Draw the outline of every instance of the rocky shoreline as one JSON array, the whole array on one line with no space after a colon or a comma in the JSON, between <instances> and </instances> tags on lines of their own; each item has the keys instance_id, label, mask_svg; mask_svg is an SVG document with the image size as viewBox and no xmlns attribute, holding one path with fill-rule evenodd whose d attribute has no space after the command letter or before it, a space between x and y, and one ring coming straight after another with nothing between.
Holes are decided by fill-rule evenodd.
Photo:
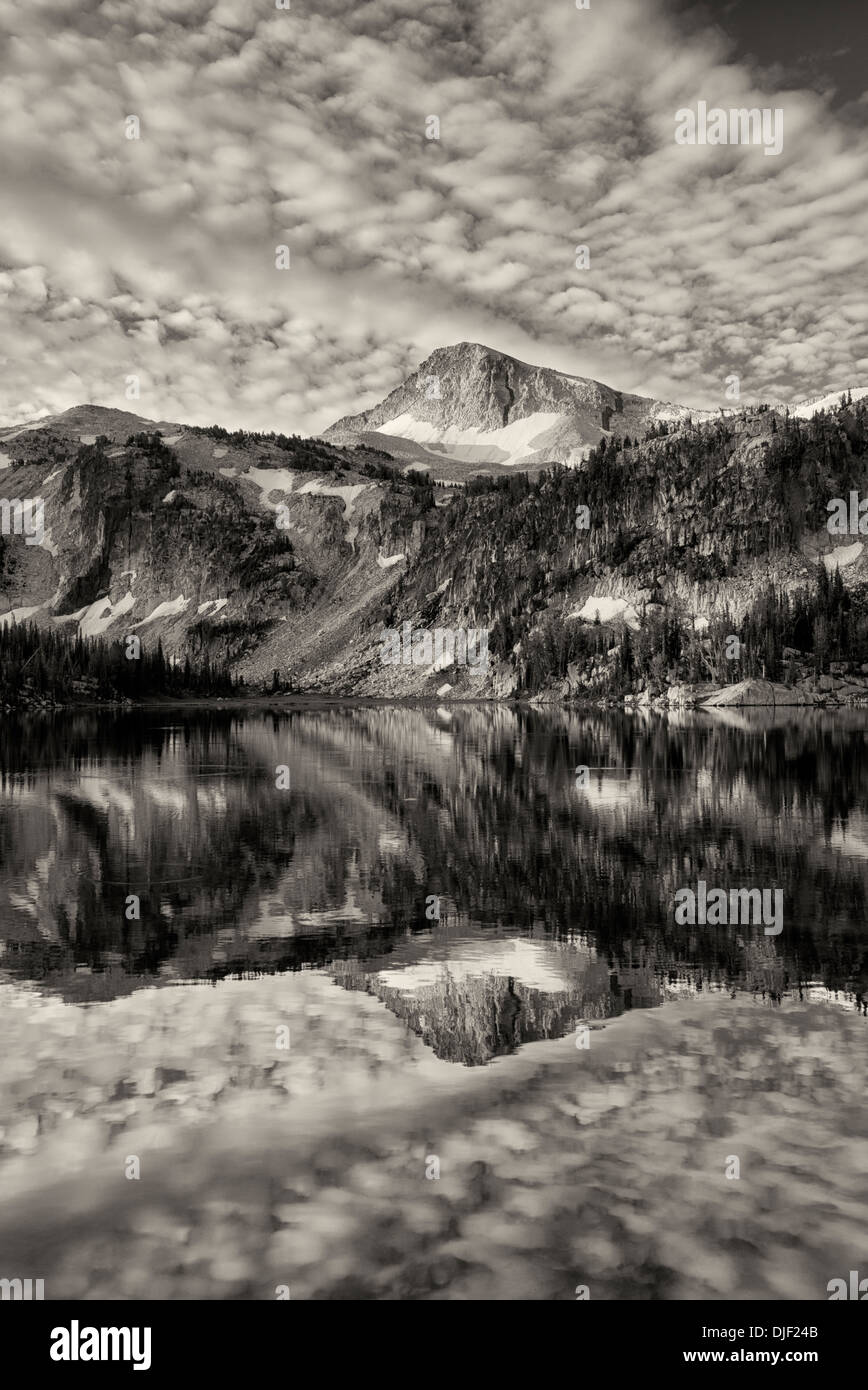
<instances>
[{"instance_id":1,"label":"rocky shoreline","mask_svg":"<svg viewBox=\"0 0 868 1390\"><path fill-rule=\"evenodd\" d=\"M615 691L603 696L587 696L577 682L569 677L546 695L536 697L531 703L551 703L588 704L606 708L651 709L663 712L673 709L764 707L853 708L868 706L868 667L861 668L858 673L833 665L828 675L803 674L791 683L775 682L757 678L751 678L729 684L676 682L663 688L644 687L636 691Z\"/></svg>"},{"instance_id":2,"label":"rocky shoreline","mask_svg":"<svg viewBox=\"0 0 868 1390\"><path fill-rule=\"evenodd\" d=\"M588 693L569 678L547 692L522 698L513 692L473 692L468 690L371 694L348 691L299 690L285 693L250 688L245 696L219 697L158 697L139 701L124 697L100 696L97 692L75 691L61 702L25 687L16 694L14 705L6 699L2 704L3 713L53 713L68 709L104 708L120 711L160 704L186 705L272 702L279 705L334 700L381 704L427 703L443 705L474 703L582 706L611 709L667 711L671 710L766 707L837 709L868 707L868 668L858 673L835 671L819 676L807 675L790 684L754 678L722 686L709 682L695 684L676 682L663 689L608 693L602 696Z\"/></svg>"},{"instance_id":3,"label":"rocky shoreline","mask_svg":"<svg viewBox=\"0 0 868 1390\"><path fill-rule=\"evenodd\" d=\"M652 695L647 690L637 695L626 694L621 702L627 708L646 708L667 709L702 708L706 709L760 707L843 708L868 706L868 678L843 678L832 676L804 679L793 685L753 679L726 686L675 684L660 695Z\"/></svg>"}]
</instances>

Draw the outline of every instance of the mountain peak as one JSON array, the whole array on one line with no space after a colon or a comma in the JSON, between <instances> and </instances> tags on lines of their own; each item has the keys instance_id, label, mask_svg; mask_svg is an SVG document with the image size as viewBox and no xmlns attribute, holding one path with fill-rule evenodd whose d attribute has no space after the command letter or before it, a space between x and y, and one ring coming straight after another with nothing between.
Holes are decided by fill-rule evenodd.
<instances>
[{"instance_id":1,"label":"mountain peak","mask_svg":"<svg viewBox=\"0 0 868 1390\"><path fill-rule=\"evenodd\" d=\"M688 409L619 391L594 380L527 363L480 343L464 341L435 349L407 379L376 406L357 415L344 417L327 430L324 437L335 442L364 443L386 450L416 469L426 469L451 480L459 480L473 471L494 473L517 466L533 471L557 461L579 466L592 446L608 435L640 437L654 420L688 418Z\"/></svg>"},{"instance_id":2,"label":"mountain peak","mask_svg":"<svg viewBox=\"0 0 868 1390\"><path fill-rule=\"evenodd\" d=\"M102 434L116 443L124 443L129 435L142 432L152 433L156 431L171 435L181 432L183 427L172 422L151 420L124 410L88 403L74 406L55 414L48 414L0 432L0 445L34 429L69 436L78 436L79 442L87 443Z\"/></svg>"},{"instance_id":3,"label":"mountain peak","mask_svg":"<svg viewBox=\"0 0 868 1390\"><path fill-rule=\"evenodd\" d=\"M456 343L444 345L433 350L426 361L436 358L462 357L502 359L510 361L517 360L502 352L489 346L476 341L468 340L462 340Z\"/></svg>"}]
</instances>

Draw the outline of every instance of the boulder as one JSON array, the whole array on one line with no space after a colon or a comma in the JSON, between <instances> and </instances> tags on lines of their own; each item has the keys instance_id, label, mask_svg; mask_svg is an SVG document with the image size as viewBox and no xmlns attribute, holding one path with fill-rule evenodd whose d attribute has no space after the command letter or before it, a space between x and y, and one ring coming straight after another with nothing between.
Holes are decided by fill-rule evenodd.
<instances>
[{"instance_id":1,"label":"boulder","mask_svg":"<svg viewBox=\"0 0 868 1390\"><path fill-rule=\"evenodd\" d=\"M666 696L666 700L669 706L682 708L695 704L695 693L693 687L687 684L676 684L669 687Z\"/></svg>"},{"instance_id":2,"label":"boulder","mask_svg":"<svg viewBox=\"0 0 868 1390\"><path fill-rule=\"evenodd\" d=\"M747 679L733 685L729 685L715 692L703 701L703 708L738 706L812 705L811 695L806 691L759 679Z\"/></svg>"}]
</instances>

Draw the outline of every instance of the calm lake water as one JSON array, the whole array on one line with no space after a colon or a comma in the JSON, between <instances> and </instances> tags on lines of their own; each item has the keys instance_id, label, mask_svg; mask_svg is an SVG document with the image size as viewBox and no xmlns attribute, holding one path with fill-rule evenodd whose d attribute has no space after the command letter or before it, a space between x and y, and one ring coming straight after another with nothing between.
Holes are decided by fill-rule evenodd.
<instances>
[{"instance_id":1,"label":"calm lake water","mask_svg":"<svg viewBox=\"0 0 868 1390\"><path fill-rule=\"evenodd\" d=\"M68 713L0 728L0 1277L44 1278L46 1298L574 1298L583 1286L592 1298L827 1298L827 1282L865 1264L868 1043L868 714L776 711L632 717L478 707L329 707L277 711L214 709ZM698 884L783 890L783 931L772 937L758 924L676 926L674 893ZM590 768L589 785L577 787L576 766Z\"/></svg>"}]
</instances>

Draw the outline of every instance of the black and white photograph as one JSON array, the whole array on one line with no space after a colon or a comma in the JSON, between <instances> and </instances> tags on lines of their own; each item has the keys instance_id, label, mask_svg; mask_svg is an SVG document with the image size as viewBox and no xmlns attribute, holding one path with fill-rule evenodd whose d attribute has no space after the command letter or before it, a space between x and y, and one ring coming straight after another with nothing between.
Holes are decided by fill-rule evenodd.
<instances>
[{"instance_id":1,"label":"black and white photograph","mask_svg":"<svg viewBox=\"0 0 868 1390\"><path fill-rule=\"evenodd\" d=\"M27 1350L35 1367L114 1360L161 1377L158 1305L209 1304L272 1304L270 1328L300 1327L294 1302L573 1302L569 1330L631 1341L626 1305L678 1306L667 1363L824 1363L825 1305L868 1297L868 11L848 0L14 0L0 0L0 1298L4 1328L42 1302L52 1330Z\"/></svg>"}]
</instances>

